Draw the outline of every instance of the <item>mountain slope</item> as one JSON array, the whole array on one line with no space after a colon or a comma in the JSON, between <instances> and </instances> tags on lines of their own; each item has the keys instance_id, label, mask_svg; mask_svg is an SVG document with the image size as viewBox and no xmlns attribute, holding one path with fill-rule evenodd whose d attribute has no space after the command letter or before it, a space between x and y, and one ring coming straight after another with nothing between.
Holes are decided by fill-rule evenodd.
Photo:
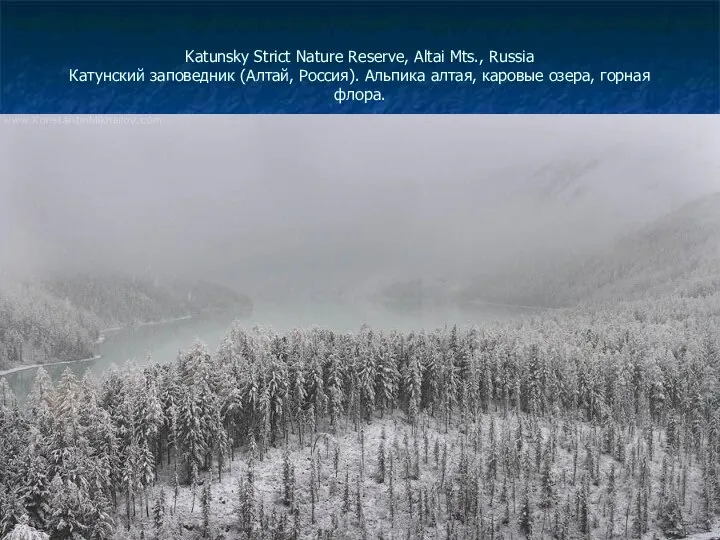
<instances>
[{"instance_id":1,"label":"mountain slope","mask_svg":"<svg viewBox=\"0 0 720 540\"><path fill-rule=\"evenodd\" d=\"M592 258L569 276L569 282L580 284L574 288L576 298L633 297L654 292L661 293L687 288L695 283L716 280L720 275L720 193L690 203L632 234L621 239L606 252Z\"/></svg>"},{"instance_id":2,"label":"mountain slope","mask_svg":"<svg viewBox=\"0 0 720 540\"><path fill-rule=\"evenodd\" d=\"M569 260L559 261L553 257L530 264L518 264L503 271L475 278L457 294L456 299L459 304L486 301L552 307L575 304L579 302L634 297L672 292L695 296L716 289L720 283L720 193L693 201L621 238L581 262Z\"/></svg>"},{"instance_id":3,"label":"mountain slope","mask_svg":"<svg viewBox=\"0 0 720 540\"><path fill-rule=\"evenodd\" d=\"M58 298L35 286L14 286L0 290L0 370L24 365L87 358L94 354L94 345L99 333L100 321L92 314Z\"/></svg>"},{"instance_id":4,"label":"mountain slope","mask_svg":"<svg viewBox=\"0 0 720 540\"><path fill-rule=\"evenodd\" d=\"M48 281L43 285L50 293L96 315L108 326L132 324L138 322L150 322L180 317L212 309L238 309L242 311L252 311L252 303L248 297L221 285L202 281L178 280L163 281L149 278L116 275L100 276L81 275Z\"/></svg>"}]
</instances>

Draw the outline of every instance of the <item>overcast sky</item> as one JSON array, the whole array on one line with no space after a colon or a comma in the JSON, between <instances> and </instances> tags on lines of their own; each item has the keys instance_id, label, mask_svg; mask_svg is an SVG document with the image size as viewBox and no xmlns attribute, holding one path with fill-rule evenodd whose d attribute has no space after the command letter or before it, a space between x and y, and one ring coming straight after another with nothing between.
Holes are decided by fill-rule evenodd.
<instances>
[{"instance_id":1,"label":"overcast sky","mask_svg":"<svg viewBox=\"0 0 720 540\"><path fill-rule=\"evenodd\" d=\"M717 117L675 116L167 116L157 125L42 126L0 123L0 265L5 275L36 276L59 271L93 270L182 274L218 280L255 294L281 283L284 287L330 289L394 278L450 275L492 269L529 252L578 251L707 192L720 191L720 130Z\"/></svg>"}]
</instances>

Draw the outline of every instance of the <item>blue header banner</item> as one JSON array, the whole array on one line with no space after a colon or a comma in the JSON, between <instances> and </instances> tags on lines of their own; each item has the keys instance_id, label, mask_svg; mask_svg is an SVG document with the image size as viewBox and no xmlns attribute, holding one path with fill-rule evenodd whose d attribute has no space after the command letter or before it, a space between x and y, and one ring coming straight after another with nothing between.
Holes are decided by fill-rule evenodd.
<instances>
[{"instance_id":1,"label":"blue header banner","mask_svg":"<svg viewBox=\"0 0 720 540\"><path fill-rule=\"evenodd\" d=\"M28 114L162 114L195 113L208 114L433 113L599 114L718 113L720 109L719 42L720 3L716 0L579 1L325 1L62 1L2 0L0 23L0 112Z\"/></svg>"}]
</instances>

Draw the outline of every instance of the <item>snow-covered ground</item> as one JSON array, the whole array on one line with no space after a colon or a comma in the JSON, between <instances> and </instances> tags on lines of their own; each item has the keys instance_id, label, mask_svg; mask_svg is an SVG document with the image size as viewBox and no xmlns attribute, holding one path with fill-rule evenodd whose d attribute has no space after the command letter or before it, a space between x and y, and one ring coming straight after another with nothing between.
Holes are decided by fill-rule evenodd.
<instances>
[{"instance_id":1,"label":"snow-covered ground","mask_svg":"<svg viewBox=\"0 0 720 540\"><path fill-rule=\"evenodd\" d=\"M720 521L715 523L712 530L709 532L692 534L687 537L687 540L720 540Z\"/></svg>"},{"instance_id":2,"label":"snow-covered ground","mask_svg":"<svg viewBox=\"0 0 720 540\"><path fill-rule=\"evenodd\" d=\"M363 426L363 445L358 434L348 425L336 435L325 433L306 438L301 447L294 436L290 440L290 458L296 473L296 503L301 517L302 539L317 539L317 529L330 530L339 525L333 538L362 540L364 528L368 538L411 539L419 518L408 510L407 489L409 484L412 494L440 492L436 523L423 525L423 539L445 539L448 522L443 514L446 503L440 484L443 478L456 480L463 447L469 458L470 468L485 465L489 451L490 418L494 420L497 440L515 436L519 418L511 414L505 421L499 414L481 416L479 447L474 444L475 425L451 427L446 434L443 422L429 420L427 430L428 446L426 458L423 430L418 428L419 479L405 483L405 459L414 460L414 438L411 427L402 416L387 417ZM611 538L624 538L632 528L633 510L631 499L636 483L629 471L631 465L623 466L608 455L600 454L598 486L590 483L589 508L590 538L607 539L607 475L612 464L617 466L616 518ZM210 519L216 533L228 538L244 538L238 530L239 482L246 477L247 452L236 452L236 459L223 473L222 481L218 482L216 468L212 472ZM281 444L269 450L262 461L256 461L254 469L256 502L266 516L289 514L289 509L282 502L284 450ZM495 487L494 504L489 500L487 483L483 488L481 518L486 526L494 522L498 538L523 538L518 525L523 479L507 476L509 524L501 524L506 506L500 501L503 473L500 465ZM560 435L553 472L558 510L565 501L573 501L585 470L585 444L581 443L577 465L572 437ZM168 510L176 506L174 520L178 529L192 538L202 528L201 485L194 494L189 486L180 486L176 504L173 500L172 471L165 469L160 475L158 485L164 485ZM544 511L539 508L540 471L531 473L530 489L535 531L550 539L554 508ZM380 483L377 478L379 450L383 436L387 462L394 455L395 479L394 494L395 516L391 516L388 481ZM655 444L659 447L650 465L653 493L658 492L661 473L663 433L657 431ZM314 457L319 465L317 499L314 506L315 523L311 523L313 507L309 490ZM689 532L696 530L693 503L688 495L685 520ZM643 538L663 538L652 508L649 531ZM132 523L131 532L148 531L153 527L152 516ZM441 456L446 442L448 459L445 475L434 454L436 444ZM593 435L592 425L580 425L579 440L589 442ZM713 540L719 536L716 528L714 532L693 534L687 537L693 540ZM699 471L694 466L688 475L691 494L699 479ZM533 453L534 438L527 431L523 438L528 457ZM350 512L343 512L346 478L351 501ZM546 440L550 440L552 426L541 421L541 431ZM362 518L357 517L356 493L361 496ZM159 494L159 486L151 495L150 505ZM414 498L415 513L423 503ZM127 520L121 511L119 518L123 526ZM578 533L571 518L571 532ZM632 449L637 441L628 441ZM462 530L456 521L452 526Z\"/></svg>"}]
</instances>

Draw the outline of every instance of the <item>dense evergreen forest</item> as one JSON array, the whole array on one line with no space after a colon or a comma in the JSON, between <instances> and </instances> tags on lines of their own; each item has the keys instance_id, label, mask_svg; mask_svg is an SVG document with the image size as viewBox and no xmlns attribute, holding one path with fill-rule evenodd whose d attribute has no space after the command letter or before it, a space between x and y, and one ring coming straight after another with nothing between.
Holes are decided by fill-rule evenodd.
<instances>
[{"instance_id":1,"label":"dense evergreen forest","mask_svg":"<svg viewBox=\"0 0 720 540\"><path fill-rule=\"evenodd\" d=\"M484 300L501 303L543 306L574 306L579 302L645 298L649 295L661 296L675 292L682 286L684 295L691 296L712 292L720 283L717 269L720 265L720 192L691 202L672 212L617 239L601 251L579 261L576 255L564 260L560 257L545 257L541 260L526 261L476 279L471 284L463 284L455 296L460 303Z\"/></svg>"},{"instance_id":2,"label":"dense evergreen forest","mask_svg":"<svg viewBox=\"0 0 720 540\"><path fill-rule=\"evenodd\" d=\"M251 313L252 303L249 298L223 286L206 282L187 282L175 281L165 284L147 279L117 276L107 277L76 276L52 281L14 286L0 291L0 371L20 366L83 359L94 355L96 342L102 329L177 318L213 309L231 309Z\"/></svg>"},{"instance_id":3,"label":"dense evergreen forest","mask_svg":"<svg viewBox=\"0 0 720 540\"><path fill-rule=\"evenodd\" d=\"M115 538L392 539L626 538L681 537L713 527L720 504L720 289L692 295L678 293L657 298L580 307L481 328L450 328L407 334L362 328L357 334L339 334L325 329L297 330L282 336L264 328L233 327L214 355L201 342L180 353L175 363L114 371L97 381L88 375L78 381L69 369L55 386L41 368L26 406L19 407L6 383L0 383L0 538L104 539Z\"/></svg>"},{"instance_id":4,"label":"dense evergreen forest","mask_svg":"<svg viewBox=\"0 0 720 540\"><path fill-rule=\"evenodd\" d=\"M20 286L0 291L0 370L24 364L38 364L56 361L76 360L92 356L94 344L98 337L101 324L99 318L88 312L75 306L69 302L54 296L38 286Z\"/></svg>"},{"instance_id":5,"label":"dense evergreen forest","mask_svg":"<svg viewBox=\"0 0 720 540\"><path fill-rule=\"evenodd\" d=\"M108 326L124 325L186 316L191 313L209 309L241 307L252 310L252 303L249 298L226 287L209 282L174 279L166 280L127 276L99 276L82 275L45 282L45 286L52 294L61 298L67 298L71 303L95 314Z\"/></svg>"}]
</instances>

